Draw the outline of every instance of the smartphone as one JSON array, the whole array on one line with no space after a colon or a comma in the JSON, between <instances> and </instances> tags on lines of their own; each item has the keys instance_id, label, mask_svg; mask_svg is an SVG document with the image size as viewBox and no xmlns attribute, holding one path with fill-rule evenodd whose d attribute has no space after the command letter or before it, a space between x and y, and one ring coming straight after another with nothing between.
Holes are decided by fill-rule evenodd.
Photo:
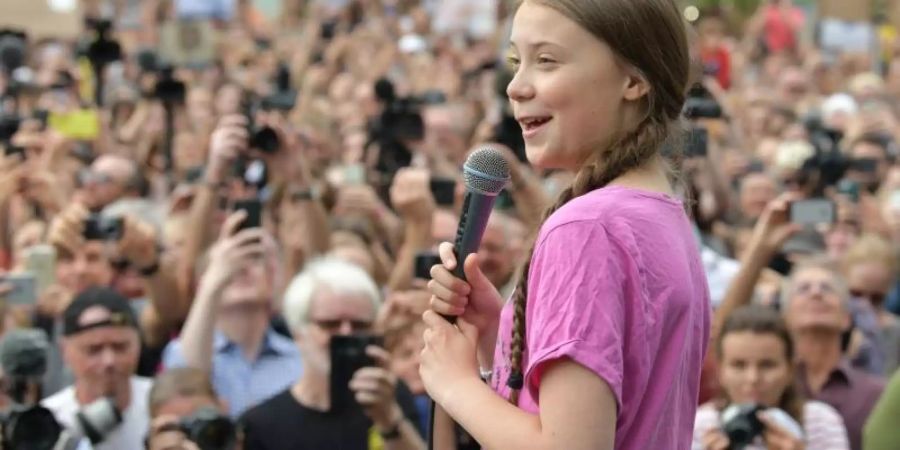
<instances>
[{"instance_id":1,"label":"smartphone","mask_svg":"<svg viewBox=\"0 0 900 450\"><path fill-rule=\"evenodd\" d=\"M688 133L685 149L685 156L691 158L707 157L708 145L708 131L704 128L693 128Z\"/></svg>"},{"instance_id":2,"label":"smartphone","mask_svg":"<svg viewBox=\"0 0 900 450\"><path fill-rule=\"evenodd\" d=\"M37 292L41 293L55 283L55 275L57 254L55 249L52 245L40 244L25 249L25 266L27 271L35 276Z\"/></svg>"},{"instance_id":3,"label":"smartphone","mask_svg":"<svg viewBox=\"0 0 900 450\"><path fill-rule=\"evenodd\" d=\"M83 109L65 113L49 113L47 123L49 127L66 137L76 140L93 140L98 136L100 128L99 118L97 112L91 109Z\"/></svg>"},{"instance_id":4,"label":"smartphone","mask_svg":"<svg viewBox=\"0 0 900 450\"><path fill-rule=\"evenodd\" d=\"M83 236L85 240L117 241L124 235L124 219L120 217L111 218L105 217L96 214L85 218L83 232Z\"/></svg>"},{"instance_id":5,"label":"smartphone","mask_svg":"<svg viewBox=\"0 0 900 450\"><path fill-rule=\"evenodd\" d=\"M853 171L865 173L875 173L877 170L878 160L870 158L859 158L850 160L849 169Z\"/></svg>"},{"instance_id":6,"label":"smartphone","mask_svg":"<svg viewBox=\"0 0 900 450\"><path fill-rule=\"evenodd\" d=\"M431 268L435 265L441 264L440 256L435 252L420 252L415 256L414 265L414 270L413 275L415 279L422 279L427 280L431 278L430 272Z\"/></svg>"},{"instance_id":7,"label":"smartphone","mask_svg":"<svg viewBox=\"0 0 900 450\"><path fill-rule=\"evenodd\" d=\"M444 178L432 178L430 181L430 189L435 201L438 206L453 206L455 202L456 181L454 179Z\"/></svg>"},{"instance_id":8,"label":"smartphone","mask_svg":"<svg viewBox=\"0 0 900 450\"><path fill-rule=\"evenodd\" d=\"M382 346L382 338L378 336L366 335L350 335L348 336L332 336L330 340L330 353L331 365L330 380L331 408L332 412L340 412L352 407L356 404L353 392L349 389L349 384L353 376L359 369L376 365L375 361L365 353L366 347L371 345Z\"/></svg>"},{"instance_id":9,"label":"smartphone","mask_svg":"<svg viewBox=\"0 0 900 450\"><path fill-rule=\"evenodd\" d=\"M238 231L251 228L261 228L262 224L262 202L258 199L247 199L234 202L232 209L234 211L242 210L246 212L247 216L241 224Z\"/></svg>"},{"instance_id":10,"label":"smartphone","mask_svg":"<svg viewBox=\"0 0 900 450\"><path fill-rule=\"evenodd\" d=\"M205 166L200 165L191 167L186 170L184 179L187 184L195 184L200 182L203 178L205 171Z\"/></svg>"},{"instance_id":11,"label":"smartphone","mask_svg":"<svg viewBox=\"0 0 900 450\"><path fill-rule=\"evenodd\" d=\"M343 166L343 176L344 182L348 185L360 185L365 184L366 180L365 173L365 168L360 164L351 164Z\"/></svg>"},{"instance_id":12,"label":"smartphone","mask_svg":"<svg viewBox=\"0 0 900 450\"><path fill-rule=\"evenodd\" d=\"M12 274L0 275L0 283L9 284L12 290L3 296L7 305L31 305L35 304L37 300L36 282L35 275L28 273L18 273Z\"/></svg>"},{"instance_id":13,"label":"smartphone","mask_svg":"<svg viewBox=\"0 0 900 450\"><path fill-rule=\"evenodd\" d=\"M835 222L836 218L836 210L834 202L828 199L819 198L817 199L811 199L796 201L790 204L789 216L792 223L806 225L830 224Z\"/></svg>"}]
</instances>

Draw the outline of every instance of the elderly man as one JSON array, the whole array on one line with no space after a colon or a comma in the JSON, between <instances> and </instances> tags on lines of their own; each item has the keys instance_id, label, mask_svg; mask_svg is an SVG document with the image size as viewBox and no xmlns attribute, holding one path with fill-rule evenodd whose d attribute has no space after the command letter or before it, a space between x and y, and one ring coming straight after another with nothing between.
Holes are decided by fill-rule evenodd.
<instances>
[{"instance_id":1,"label":"elderly man","mask_svg":"<svg viewBox=\"0 0 900 450\"><path fill-rule=\"evenodd\" d=\"M842 336L851 327L850 297L846 283L839 274L826 263L811 261L795 267L784 296L784 313L793 337L797 356L800 362L800 381L808 396L829 404L839 411L846 425L852 449L862 449L862 430L884 387L884 380L851 367L842 350Z\"/></svg>"},{"instance_id":2,"label":"elderly man","mask_svg":"<svg viewBox=\"0 0 900 450\"><path fill-rule=\"evenodd\" d=\"M377 363L377 367L364 367L355 372L347 388L357 403L335 410L330 383L332 363L328 354L332 337L371 333L381 302L378 288L366 272L352 264L334 259L322 259L310 263L292 282L285 295L284 314L305 362L304 372L291 387L246 413L241 421L246 434L245 450L273 450L283 448L288 441L294 450L340 449L371 449L400 450L423 449L424 444L415 427L417 412L411 395L390 371L391 357L384 349L374 346L366 348L367 355Z\"/></svg>"}]
</instances>

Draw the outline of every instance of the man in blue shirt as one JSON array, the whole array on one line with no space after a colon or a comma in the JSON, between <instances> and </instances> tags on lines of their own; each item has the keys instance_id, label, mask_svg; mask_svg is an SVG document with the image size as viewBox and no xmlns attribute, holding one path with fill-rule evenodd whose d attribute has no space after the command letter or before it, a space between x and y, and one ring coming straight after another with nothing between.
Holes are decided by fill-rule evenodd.
<instances>
[{"instance_id":1,"label":"man in blue shirt","mask_svg":"<svg viewBox=\"0 0 900 450\"><path fill-rule=\"evenodd\" d=\"M301 375L301 359L298 349L290 339L276 333L270 324L275 312L274 303L275 281L280 269L274 240L259 227L237 231L246 213L237 211L225 221L222 236L209 251L209 264L200 281L195 299L179 339L171 342L164 352L163 363L166 368L189 366L209 371L215 388L220 397L227 402L230 416L236 417L249 408L284 390Z\"/></svg>"}]
</instances>

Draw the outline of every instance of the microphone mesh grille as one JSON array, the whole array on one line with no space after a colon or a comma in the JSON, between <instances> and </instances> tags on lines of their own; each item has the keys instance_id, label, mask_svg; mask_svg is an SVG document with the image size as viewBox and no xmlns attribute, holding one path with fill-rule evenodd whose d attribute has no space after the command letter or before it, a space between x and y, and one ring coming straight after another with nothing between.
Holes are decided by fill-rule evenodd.
<instances>
[{"instance_id":1,"label":"microphone mesh grille","mask_svg":"<svg viewBox=\"0 0 900 450\"><path fill-rule=\"evenodd\" d=\"M489 147L484 147L473 152L467 159L463 170L465 185L469 190L482 193L488 195L496 195L500 193L509 179L509 168L506 160L500 151Z\"/></svg>"}]
</instances>

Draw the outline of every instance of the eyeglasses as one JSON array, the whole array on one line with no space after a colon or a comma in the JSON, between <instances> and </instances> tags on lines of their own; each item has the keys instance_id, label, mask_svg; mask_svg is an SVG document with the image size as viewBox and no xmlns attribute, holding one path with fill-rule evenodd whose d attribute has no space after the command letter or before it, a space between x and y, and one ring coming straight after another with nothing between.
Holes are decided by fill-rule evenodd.
<instances>
[{"instance_id":1,"label":"eyeglasses","mask_svg":"<svg viewBox=\"0 0 900 450\"><path fill-rule=\"evenodd\" d=\"M320 328L330 333L335 333L341 330L341 329L345 324L349 324L352 331L352 333L365 332L370 331L372 327L372 321L360 321L344 319L326 319L324 320L311 320L311 322Z\"/></svg>"},{"instance_id":2,"label":"eyeglasses","mask_svg":"<svg viewBox=\"0 0 900 450\"><path fill-rule=\"evenodd\" d=\"M108 174L103 173L94 171L89 169L85 169L79 172L78 177L81 185L84 186L92 184L105 184L113 182L113 177Z\"/></svg>"},{"instance_id":3,"label":"eyeglasses","mask_svg":"<svg viewBox=\"0 0 900 450\"><path fill-rule=\"evenodd\" d=\"M886 294L879 292L872 292L861 290L855 289L851 289L850 292L851 296L856 298L869 300L872 304L880 304L884 301Z\"/></svg>"},{"instance_id":4,"label":"eyeglasses","mask_svg":"<svg viewBox=\"0 0 900 450\"><path fill-rule=\"evenodd\" d=\"M833 294L837 292L836 287L832 283L825 281L821 281L819 282L802 282L795 285L793 289L794 294L812 294L814 290L824 294Z\"/></svg>"}]
</instances>

